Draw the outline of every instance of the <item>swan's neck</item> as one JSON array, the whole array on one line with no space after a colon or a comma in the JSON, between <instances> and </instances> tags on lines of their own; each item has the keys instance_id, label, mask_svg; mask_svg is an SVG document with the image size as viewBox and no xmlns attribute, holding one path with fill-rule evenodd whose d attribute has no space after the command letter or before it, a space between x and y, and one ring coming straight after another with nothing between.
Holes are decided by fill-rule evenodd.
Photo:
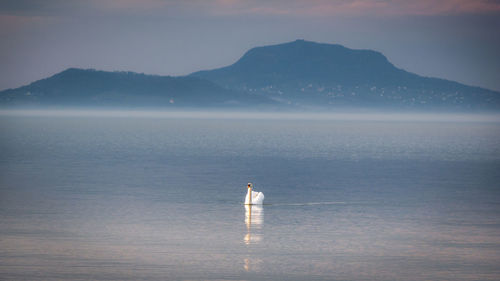
<instances>
[{"instance_id":1,"label":"swan's neck","mask_svg":"<svg viewBox=\"0 0 500 281\"><path fill-rule=\"evenodd\" d=\"M248 203L250 205L252 205L252 188L250 188L252 187L248 188L248 194L249 198Z\"/></svg>"}]
</instances>

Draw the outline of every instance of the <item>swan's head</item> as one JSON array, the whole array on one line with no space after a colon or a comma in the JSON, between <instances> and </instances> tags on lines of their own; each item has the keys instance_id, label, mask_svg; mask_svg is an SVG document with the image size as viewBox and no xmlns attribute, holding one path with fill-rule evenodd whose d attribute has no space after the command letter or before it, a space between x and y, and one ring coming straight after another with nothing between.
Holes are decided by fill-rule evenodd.
<instances>
[{"instance_id":1,"label":"swan's head","mask_svg":"<svg viewBox=\"0 0 500 281\"><path fill-rule=\"evenodd\" d=\"M253 188L253 187L252 183L248 183L247 188Z\"/></svg>"}]
</instances>

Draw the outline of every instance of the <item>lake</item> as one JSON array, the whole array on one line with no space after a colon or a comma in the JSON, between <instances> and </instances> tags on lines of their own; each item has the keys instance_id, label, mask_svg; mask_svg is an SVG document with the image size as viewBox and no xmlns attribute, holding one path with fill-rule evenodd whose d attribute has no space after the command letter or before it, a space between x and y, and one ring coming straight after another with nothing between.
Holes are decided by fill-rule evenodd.
<instances>
[{"instance_id":1,"label":"lake","mask_svg":"<svg viewBox=\"0 0 500 281\"><path fill-rule=\"evenodd\" d=\"M500 121L496 119L412 116L329 115L255 114L130 114L126 112L107 114L35 114L0 114L0 279L9 280L470 280L500 280ZM243 207L247 182L265 194L264 206Z\"/></svg>"}]
</instances>

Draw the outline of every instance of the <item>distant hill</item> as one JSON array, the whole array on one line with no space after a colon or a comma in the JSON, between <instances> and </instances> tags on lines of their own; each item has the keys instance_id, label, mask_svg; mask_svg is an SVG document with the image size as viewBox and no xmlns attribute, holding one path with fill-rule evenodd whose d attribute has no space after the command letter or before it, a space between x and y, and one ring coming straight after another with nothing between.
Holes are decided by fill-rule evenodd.
<instances>
[{"instance_id":1,"label":"distant hill","mask_svg":"<svg viewBox=\"0 0 500 281\"><path fill-rule=\"evenodd\" d=\"M355 50L336 45L298 40L290 43L253 48L232 65L217 69L196 72L188 76L176 77L140 74L131 72L111 72L71 68L48 78L40 80L19 88L0 91L0 106L6 107L25 106L84 106L180 108L184 107L211 108L288 109L322 110L359 108L368 109L460 111L500 110L500 93L482 88L469 86L442 79L423 77L395 67L381 53L369 50Z\"/></svg>"},{"instance_id":2,"label":"distant hill","mask_svg":"<svg viewBox=\"0 0 500 281\"><path fill-rule=\"evenodd\" d=\"M395 67L381 53L369 50L355 50L346 48L340 45L326 44L298 40L290 43L253 48L235 63L229 66L213 70L195 72L190 76L208 79L228 89L260 94L285 104L328 107L348 107L414 109L489 110L500 110L500 93L493 91L441 79L423 77Z\"/></svg>"},{"instance_id":3,"label":"distant hill","mask_svg":"<svg viewBox=\"0 0 500 281\"><path fill-rule=\"evenodd\" d=\"M83 69L70 68L51 77L37 81L25 86L0 92L0 104L6 106L94 106L153 107L227 107L269 104L273 102L267 98L222 88L212 82L197 77L176 77L149 75L127 72L111 72Z\"/></svg>"}]
</instances>

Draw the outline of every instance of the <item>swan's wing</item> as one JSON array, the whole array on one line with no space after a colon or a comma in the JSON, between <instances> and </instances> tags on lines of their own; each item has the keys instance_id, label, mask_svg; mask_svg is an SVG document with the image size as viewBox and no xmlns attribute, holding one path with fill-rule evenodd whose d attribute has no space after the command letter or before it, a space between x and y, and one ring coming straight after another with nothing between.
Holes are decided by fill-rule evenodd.
<instances>
[{"instance_id":1,"label":"swan's wing","mask_svg":"<svg viewBox=\"0 0 500 281\"><path fill-rule=\"evenodd\" d=\"M264 199L264 194L261 192L256 192L254 193L253 191L252 196L252 203L255 204L262 204Z\"/></svg>"}]
</instances>

